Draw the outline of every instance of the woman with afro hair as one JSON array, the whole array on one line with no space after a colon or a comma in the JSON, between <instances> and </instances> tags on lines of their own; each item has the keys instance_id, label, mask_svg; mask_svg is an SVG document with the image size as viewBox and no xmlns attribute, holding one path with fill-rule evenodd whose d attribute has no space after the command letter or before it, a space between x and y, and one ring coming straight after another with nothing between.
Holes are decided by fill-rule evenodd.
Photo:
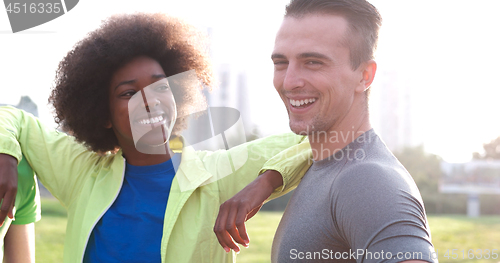
<instances>
[{"instance_id":1,"label":"woman with afro hair","mask_svg":"<svg viewBox=\"0 0 500 263\"><path fill-rule=\"evenodd\" d=\"M198 33L192 27L177 19L160 14L140 14L115 15L103 22L100 28L90 33L73 48L60 63L56 76L55 86L49 99L55 110L55 120L69 135L50 128L28 113L9 107L0 107L0 165L3 177L16 177L15 168L23 153L42 182L69 212L64 249L64 262L234 262L235 254L229 250L240 250L236 245L221 249L213 229L220 205L250 183L255 186L248 194L258 200L283 194L295 186L308 168L308 160L303 154L309 147L304 137L292 134L276 135L217 152L195 151L182 143L181 131L187 127L187 116L203 107L206 103L199 87L212 85L211 67ZM248 154L247 161L233 168L235 157ZM248 245L248 237L240 229L227 229L243 233L237 242ZM195 85L178 77L194 78L204 85Z\"/></svg>"}]
</instances>

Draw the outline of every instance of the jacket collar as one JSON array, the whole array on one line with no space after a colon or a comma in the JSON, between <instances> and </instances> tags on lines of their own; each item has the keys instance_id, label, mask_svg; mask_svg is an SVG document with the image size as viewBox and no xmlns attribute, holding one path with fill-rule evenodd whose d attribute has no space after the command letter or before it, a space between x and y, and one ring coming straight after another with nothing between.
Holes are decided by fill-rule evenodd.
<instances>
[{"instance_id":1,"label":"jacket collar","mask_svg":"<svg viewBox=\"0 0 500 263\"><path fill-rule=\"evenodd\" d=\"M176 169L176 174L174 180L178 183L180 191L183 192L195 189L211 178L213 175L206 170L202 161L192 146L185 146L184 139L181 137L177 137L169 142L171 147L172 151L177 152L182 152L181 161L179 167L175 167Z\"/></svg>"},{"instance_id":2,"label":"jacket collar","mask_svg":"<svg viewBox=\"0 0 500 263\"><path fill-rule=\"evenodd\" d=\"M212 177L213 175L206 170L202 161L192 146L186 146L183 137L175 137L169 141L170 149L175 153L182 153L181 161L178 167L174 166L176 172L173 183L179 184L178 185L181 193L190 190L194 190ZM125 161L121 148L115 155L116 156L124 161Z\"/></svg>"}]
</instances>

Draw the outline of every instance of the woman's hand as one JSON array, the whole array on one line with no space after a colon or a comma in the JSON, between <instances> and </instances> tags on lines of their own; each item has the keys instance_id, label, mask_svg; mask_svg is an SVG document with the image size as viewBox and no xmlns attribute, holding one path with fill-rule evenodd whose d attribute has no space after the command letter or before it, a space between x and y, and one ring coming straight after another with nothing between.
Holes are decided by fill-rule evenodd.
<instances>
[{"instance_id":1,"label":"woman's hand","mask_svg":"<svg viewBox=\"0 0 500 263\"><path fill-rule=\"evenodd\" d=\"M260 209L268 197L272 194L274 190L283 184L282 176L279 172L272 170L268 170L262 174L256 179L231 198L222 204L214 227L214 231L221 245L227 253L232 249L236 252L240 251L239 247L234 243L236 242L246 247L249 245L249 238L246 231L245 222L254 216Z\"/></svg>"}]
</instances>

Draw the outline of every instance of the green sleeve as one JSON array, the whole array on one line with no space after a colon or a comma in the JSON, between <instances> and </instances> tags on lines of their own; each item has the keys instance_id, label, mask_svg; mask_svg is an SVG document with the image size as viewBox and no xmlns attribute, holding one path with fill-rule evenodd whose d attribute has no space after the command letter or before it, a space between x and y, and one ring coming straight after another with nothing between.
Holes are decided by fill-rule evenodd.
<instances>
[{"instance_id":1,"label":"green sleeve","mask_svg":"<svg viewBox=\"0 0 500 263\"><path fill-rule=\"evenodd\" d=\"M96 165L99 161L99 155L90 151L83 145L75 141L74 137L65 134L45 125L32 115L21 110L11 107L0 107L0 153L12 155L20 161L24 155L29 164L37 175L40 180L54 196L60 200L64 206L68 207L74 199L79 194L85 176L91 174Z\"/></svg>"},{"instance_id":2,"label":"green sleeve","mask_svg":"<svg viewBox=\"0 0 500 263\"><path fill-rule=\"evenodd\" d=\"M211 181L218 181L220 192L220 202L224 202L242 189L252 181L256 179L260 172L267 170L277 170L282 174L284 185L275 191L271 199L284 194L295 187L310 166L310 155L311 153L307 137L301 136L291 133L286 133L272 136L249 142L232 148L226 151L219 151L211 153L207 153L202 159L208 171L216 175Z\"/></svg>"},{"instance_id":3,"label":"green sleeve","mask_svg":"<svg viewBox=\"0 0 500 263\"><path fill-rule=\"evenodd\" d=\"M283 187L277 188L269 198L269 200L282 196L296 188L304 175L312 164L312 151L308 140L306 137L301 143L292 146L281 152L270 159L266 162L259 173L261 174L268 170L277 170L283 177Z\"/></svg>"},{"instance_id":4,"label":"green sleeve","mask_svg":"<svg viewBox=\"0 0 500 263\"><path fill-rule=\"evenodd\" d=\"M25 158L23 158L18 166L18 188L16 198L16 210L12 224L18 225L22 225L26 224L33 223L41 219L41 211L39 191L35 175Z\"/></svg>"}]
</instances>

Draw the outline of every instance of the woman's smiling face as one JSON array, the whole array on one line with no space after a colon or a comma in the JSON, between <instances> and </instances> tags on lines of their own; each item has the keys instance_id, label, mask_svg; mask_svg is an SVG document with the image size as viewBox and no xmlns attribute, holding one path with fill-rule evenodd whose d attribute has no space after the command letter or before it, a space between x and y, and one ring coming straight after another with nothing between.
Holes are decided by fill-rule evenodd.
<instances>
[{"instance_id":1,"label":"woman's smiling face","mask_svg":"<svg viewBox=\"0 0 500 263\"><path fill-rule=\"evenodd\" d=\"M120 145L122 148L126 147L137 146L139 151L145 153L158 153L156 152L148 152L145 148L139 146L155 146L164 144L167 140L176 117L176 107L175 102L167 81L165 73L159 63L154 59L144 56L140 56L135 58L114 72L110 82L109 93L110 114L111 118L109 127L112 127Z\"/></svg>"}]
</instances>

